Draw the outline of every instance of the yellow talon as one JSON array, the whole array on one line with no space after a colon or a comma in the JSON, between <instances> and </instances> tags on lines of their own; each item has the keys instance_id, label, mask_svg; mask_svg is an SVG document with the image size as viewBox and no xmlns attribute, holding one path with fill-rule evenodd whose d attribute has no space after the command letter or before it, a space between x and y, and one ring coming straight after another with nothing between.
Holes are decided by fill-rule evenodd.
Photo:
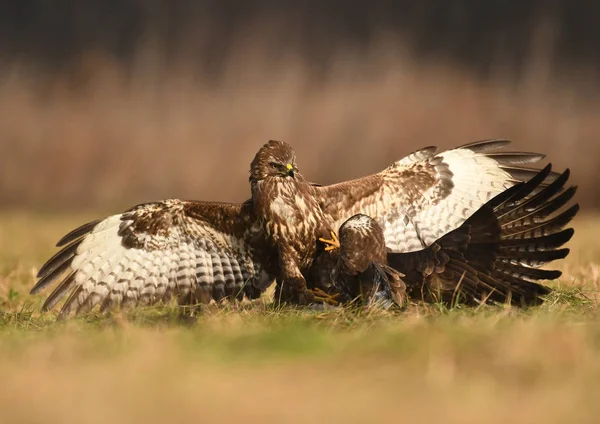
<instances>
[{"instance_id":1,"label":"yellow talon","mask_svg":"<svg viewBox=\"0 0 600 424\"><path fill-rule=\"evenodd\" d=\"M337 300L341 293L329 294L325 292L319 288L312 289L307 290L314 295L314 301L325 303L336 307L339 303Z\"/></svg>"},{"instance_id":2,"label":"yellow talon","mask_svg":"<svg viewBox=\"0 0 600 424\"><path fill-rule=\"evenodd\" d=\"M326 244L325 251L332 251L340 248L340 243L336 233L332 230L330 230L331 239L318 238L320 239L318 240Z\"/></svg>"}]
</instances>

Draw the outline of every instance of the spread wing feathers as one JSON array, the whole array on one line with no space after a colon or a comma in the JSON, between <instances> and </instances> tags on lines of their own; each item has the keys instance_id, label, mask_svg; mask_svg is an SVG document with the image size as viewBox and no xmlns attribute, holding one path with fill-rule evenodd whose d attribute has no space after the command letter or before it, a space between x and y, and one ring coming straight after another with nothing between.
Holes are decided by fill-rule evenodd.
<instances>
[{"instance_id":1,"label":"spread wing feathers","mask_svg":"<svg viewBox=\"0 0 600 424\"><path fill-rule=\"evenodd\" d=\"M564 188L569 176L569 169L559 175L553 174L550 164L527 182L516 185L495 197L469 218L462 226L443 237L431 246L418 252L403 254L392 253L388 255L389 264L406 275L404 279L413 295L417 294L425 298L447 301L454 301L459 298L466 303L486 301L507 302L519 305L539 304L541 296L549 293L551 289L535 282L539 280L552 280L560 277L561 271L540 269L542 265L567 256L569 249L561 247L574 235L574 229L565 227L576 214L579 208L578 203L564 209L574 195L577 187Z\"/></svg>"},{"instance_id":2,"label":"spread wing feathers","mask_svg":"<svg viewBox=\"0 0 600 424\"><path fill-rule=\"evenodd\" d=\"M471 216L491 199L517 183L531 179L538 172L523 166L540 161L545 156L534 153L497 151L510 143L506 140L486 140L473 143L437 154L437 148L430 147L414 152L377 174L333 185L315 188L323 210L334 218L334 229L355 213L362 213L376 218L383 229L387 247L394 252L414 252L429 246L446 234L459 227ZM537 189L541 190L558 176L551 172Z\"/></svg>"},{"instance_id":3,"label":"spread wing feathers","mask_svg":"<svg viewBox=\"0 0 600 424\"><path fill-rule=\"evenodd\" d=\"M66 316L72 312L85 313L100 303L102 311L117 306L127 306L165 301L172 295L180 296L180 301L208 302L211 298L217 300L227 296L240 298L244 294L254 298L260 291L261 268L255 260L253 250L246 240L254 221L251 208L248 204L238 205L167 200L163 202L139 205L123 213L83 225L62 238L57 245L63 248L44 264L38 274L39 280L30 293L37 293L58 280L60 282L44 303L43 310L49 310L68 294L68 298L61 309L60 316Z\"/></svg>"}]
</instances>

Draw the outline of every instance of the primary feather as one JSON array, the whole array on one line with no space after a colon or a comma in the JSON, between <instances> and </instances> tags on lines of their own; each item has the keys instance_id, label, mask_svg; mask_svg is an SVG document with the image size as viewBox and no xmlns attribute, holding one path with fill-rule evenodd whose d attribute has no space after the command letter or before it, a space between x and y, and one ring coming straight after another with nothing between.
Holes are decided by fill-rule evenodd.
<instances>
[{"instance_id":1,"label":"primary feather","mask_svg":"<svg viewBox=\"0 0 600 424\"><path fill-rule=\"evenodd\" d=\"M243 295L253 298L262 292L271 282L265 272L260 253L261 245L254 241L258 229L250 204L239 205L173 200L139 205L121 214L111 216L101 221L84 225L63 238L59 243L64 248L43 265L38 274L40 279L30 292L36 293L57 280L62 280L43 305L43 311L53 308L70 290L70 294L59 315L64 316L72 312L85 313L98 304L103 310L122 305L152 304L166 300L174 294L190 303L208 301L225 297L239 297Z\"/></svg>"},{"instance_id":2,"label":"primary feather","mask_svg":"<svg viewBox=\"0 0 600 424\"><path fill-rule=\"evenodd\" d=\"M540 269L542 265L566 257L570 250L561 247L570 240L574 233L574 229L565 227L580 209L577 203L566 208L575 193L575 187L564 188L569 176L568 170L557 177L549 165L530 180L506 190L492 199L480 208L457 229L442 237L429 247L418 252L402 253L390 253L388 257L390 265L405 274L405 281L412 296L420 297L426 300L473 303L492 301L524 306L540 303L551 290L536 281L558 279L561 271Z\"/></svg>"},{"instance_id":3,"label":"primary feather","mask_svg":"<svg viewBox=\"0 0 600 424\"><path fill-rule=\"evenodd\" d=\"M535 170L514 166L538 162L543 158L541 154L518 152L497 152L496 150L509 144L507 140L487 140L474 143L436 154L437 148L430 147L411 154L376 174L342 183L316 188L323 210L331 216L334 221L333 227L337 228L353 214L362 213L375 218L383 229L387 247L394 252L411 252L420 250L429 246L444 235L457 228L490 199L516 184L529 179L536 174ZM557 176L551 173L547 181Z\"/></svg>"},{"instance_id":4,"label":"primary feather","mask_svg":"<svg viewBox=\"0 0 600 424\"><path fill-rule=\"evenodd\" d=\"M253 198L242 204L233 204L172 200L139 205L123 213L83 225L61 238L59 245L62 249L41 267L32 294L58 283L42 307L47 311L66 297L60 316L86 312L97 306L104 310L119 306L160 303L175 295L181 304L259 296L272 281L277 281L279 293L284 300L300 303L308 300L306 279L311 279L315 258L322 258L317 239L359 212L376 218L382 229L387 250L398 253L418 252L433 245L444 236L461 227L484 205L500 193L533 176L536 172L522 166L542 159L542 154L497 151L509 143L504 140L489 140L470 144L438 154L435 146L419 150L396 162L381 172L355 180L323 187L307 182L298 171L293 150L287 143L271 140L259 150L251 164L250 182ZM548 173L543 182L530 193L528 206L523 211L512 209L503 210L505 240L536 238L538 245L547 245L554 241L538 237L552 234L564 225L568 214L543 222L539 218L554 211L565 198L565 191L549 203L545 190L556 178L556 174ZM514 266L514 256L520 247L507 242L502 246L504 270L513 274L521 269ZM519 256L529 266L552 258L553 253Z\"/></svg>"},{"instance_id":5,"label":"primary feather","mask_svg":"<svg viewBox=\"0 0 600 424\"><path fill-rule=\"evenodd\" d=\"M403 304L407 293L410 297L427 301L474 304L485 302L507 302L521 307L539 303L552 290L536 281L558 279L561 274L558 270L539 269L543 265L565 257L570 251L562 246L575 234L573 228L564 228L578 211L578 204L566 207L575 192L575 187L564 188L569 176L568 170L556 178L549 165L527 181L505 190L481 207L459 227L420 251L399 253L386 250L383 230L376 220L363 214L354 215L342 224L339 230L339 253L331 274L337 289L351 299L357 298L366 303L376 299Z\"/></svg>"}]
</instances>

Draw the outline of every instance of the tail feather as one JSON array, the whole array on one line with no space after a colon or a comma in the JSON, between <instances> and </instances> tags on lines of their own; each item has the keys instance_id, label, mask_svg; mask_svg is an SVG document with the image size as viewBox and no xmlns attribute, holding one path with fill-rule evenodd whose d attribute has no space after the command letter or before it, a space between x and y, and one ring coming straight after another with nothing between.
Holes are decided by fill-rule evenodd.
<instances>
[{"instance_id":1,"label":"tail feather","mask_svg":"<svg viewBox=\"0 0 600 424\"><path fill-rule=\"evenodd\" d=\"M369 301L378 303L386 308L390 306L389 300L391 300L397 305L401 307L406 303L406 285L402 279L403 275L396 270L386 265L374 262L372 262L371 266L373 270L375 281L373 288L374 293L369 296Z\"/></svg>"}]
</instances>

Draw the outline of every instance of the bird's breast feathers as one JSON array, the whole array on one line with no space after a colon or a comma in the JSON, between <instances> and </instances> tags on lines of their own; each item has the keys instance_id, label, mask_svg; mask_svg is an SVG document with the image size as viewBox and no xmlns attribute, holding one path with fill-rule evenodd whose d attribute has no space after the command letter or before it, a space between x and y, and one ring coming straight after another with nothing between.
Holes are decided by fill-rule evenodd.
<instances>
[{"instance_id":1,"label":"bird's breast feathers","mask_svg":"<svg viewBox=\"0 0 600 424\"><path fill-rule=\"evenodd\" d=\"M320 230L324 222L323 214L318 204L310 191L310 185L289 180L291 181L282 181L272 184L266 184L261 187L262 203L264 212L263 217L266 231L269 237L275 242L296 240L301 244L312 244Z\"/></svg>"}]
</instances>

